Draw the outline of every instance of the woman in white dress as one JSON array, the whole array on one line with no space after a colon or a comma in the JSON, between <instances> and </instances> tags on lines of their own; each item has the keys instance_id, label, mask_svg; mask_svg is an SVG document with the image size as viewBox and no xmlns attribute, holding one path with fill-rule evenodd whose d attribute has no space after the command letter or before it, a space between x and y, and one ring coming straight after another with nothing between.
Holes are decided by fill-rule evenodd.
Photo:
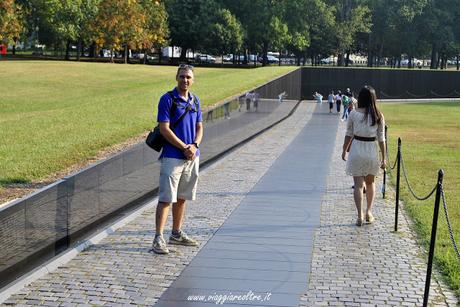
<instances>
[{"instance_id":1,"label":"woman in white dress","mask_svg":"<svg viewBox=\"0 0 460 307\"><path fill-rule=\"evenodd\" d=\"M358 107L350 113L347 124L347 129L343 147L342 158L346 162L346 174L353 176L354 182L354 199L358 214L356 225L362 226L364 222L362 209L363 199L363 189L365 184L366 190L367 207L364 219L367 223L371 223L375 220L372 213L375 191L375 185L374 180L380 169L385 169L386 165L385 154L385 140L384 129L385 123L383 114L378 110L376 102L376 91L371 86L365 86L361 90L358 97ZM353 140L353 142L347 159L347 151ZM375 142L378 141L378 146ZM380 148L380 155L378 148Z\"/></svg>"}]
</instances>

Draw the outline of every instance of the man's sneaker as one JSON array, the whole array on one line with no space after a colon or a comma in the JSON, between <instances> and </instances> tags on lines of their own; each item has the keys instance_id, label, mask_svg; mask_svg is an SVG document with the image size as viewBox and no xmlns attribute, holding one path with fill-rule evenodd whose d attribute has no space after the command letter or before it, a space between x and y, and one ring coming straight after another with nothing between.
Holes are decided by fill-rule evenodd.
<instances>
[{"instance_id":1,"label":"man's sneaker","mask_svg":"<svg viewBox=\"0 0 460 307\"><path fill-rule=\"evenodd\" d=\"M197 246L198 244L199 243L195 240L189 237L182 231L178 234L180 235L171 235L169 239L169 243L172 244L182 245L189 246Z\"/></svg>"},{"instance_id":2,"label":"man's sneaker","mask_svg":"<svg viewBox=\"0 0 460 307\"><path fill-rule=\"evenodd\" d=\"M155 253L160 254L167 254L169 253L169 249L167 248L166 243L163 237L161 236L157 236L154 240L152 245L152 249Z\"/></svg>"}]
</instances>

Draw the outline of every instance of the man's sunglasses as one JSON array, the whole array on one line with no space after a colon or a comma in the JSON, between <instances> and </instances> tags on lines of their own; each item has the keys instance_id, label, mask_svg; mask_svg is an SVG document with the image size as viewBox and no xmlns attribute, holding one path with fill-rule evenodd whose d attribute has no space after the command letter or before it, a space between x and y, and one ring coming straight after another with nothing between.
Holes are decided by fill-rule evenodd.
<instances>
[{"instance_id":1,"label":"man's sunglasses","mask_svg":"<svg viewBox=\"0 0 460 307\"><path fill-rule=\"evenodd\" d=\"M193 71L194 67L193 65L185 64L180 64L178 68L179 69L188 69Z\"/></svg>"}]
</instances>

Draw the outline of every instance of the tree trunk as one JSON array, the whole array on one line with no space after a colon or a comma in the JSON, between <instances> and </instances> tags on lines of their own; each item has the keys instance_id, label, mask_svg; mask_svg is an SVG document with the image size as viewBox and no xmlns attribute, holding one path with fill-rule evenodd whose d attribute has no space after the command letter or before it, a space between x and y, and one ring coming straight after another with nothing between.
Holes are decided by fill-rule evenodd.
<instances>
[{"instance_id":1,"label":"tree trunk","mask_svg":"<svg viewBox=\"0 0 460 307\"><path fill-rule=\"evenodd\" d=\"M128 46L126 43L124 46L124 63L127 64L128 62ZM113 53L111 52L112 55L110 56L113 56Z\"/></svg>"},{"instance_id":2,"label":"tree trunk","mask_svg":"<svg viewBox=\"0 0 460 307\"><path fill-rule=\"evenodd\" d=\"M89 57L94 58L96 57L96 44L97 43L93 42L90 47L89 53Z\"/></svg>"},{"instance_id":3,"label":"tree trunk","mask_svg":"<svg viewBox=\"0 0 460 307\"><path fill-rule=\"evenodd\" d=\"M459 55L457 55L456 60L456 64L457 70L460 70L460 59Z\"/></svg>"},{"instance_id":4,"label":"tree trunk","mask_svg":"<svg viewBox=\"0 0 460 307\"><path fill-rule=\"evenodd\" d=\"M351 52L347 51L346 56L345 66L348 67L349 65L350 57L350 53Z\"/></svg>"},{"instance_id":5,"label":"tree trunk","mask_svg":"<svg viewBox=\"0 0 460 307\"><path fill-rule=\"evenodd\" d=\"M65 60L70 60L70 46L71 42L69 41L67 41L66 45Z\"/></svg>"},{"instance_id":6,"label":"tree trunk","mask_svg":"<svg viewBox=\"0 0 460 307\"><path fill-rule=\"evenodd\" d=\"M77 61L80 61L82 47L82 43L81 39L78 39L77 48Z\"/></svg>"},{"instance_id":7,"label":"tree trunk","mask_svg":"<svg viewBox=\"0 0 460 307\"><path fill-rule=\"evenodd\" d=\"M343 59L344 61L344 57L342 53L339 53L337 57L337 66L343 66L344 62Z\"/></svg>"},{"instance_id":8,"label":"tree trunk","mask_svg":"<svg viewBox=\"0 0 460 307\"><path fill-rule=\"evenodd\" d=\"M280 49L279 54L279 66L281 66L281 61L282 53L280 52L282 52Z\"/></svg>"},{"instance_id":9,"label":"tree trunk","mask_svg":"<svg viewBox=\"0 0 460 307\"><path fill-rule=\"evenodd\" d=\"M433 43L432 46L431 58L430 69L435 69L437 68L436 65L438 58L437 46L436 43Z\"/></svg>"},{"instance_id":10,"label":"tree trunk","mask_svg":"<svg viewBox=\"0 0 460 307\"><path fill-rule=\"evenodd\" d=\"M17 36L16 38L15 36L13 40L14 41L13 45L12 54L15 55L16 51L16 44L18 40Z\"/></svg>"},{"instance_id":11,"label":"tree trunk","mask_svg":"<svg viewBox=\"0 0 460 307\"><path fill-rule=\"evenodd\" d=\"M144 57L143 60L143 64L147 64L147 48L143 48Z\"/></svg>"},{"instance_id":12,"label":"tree trunk","mask_svg":"<svg viewBox=\"0 0 460 307\"><path fill-rule=\"evenodd\" d=\"M373 67L374 57L374 55L371 50L368 55L368 60L367 67Z\"/></svg>"},{"instance_id":13,"label":"tree trunk","mask_svg":"<svg viewBox=\"0 0 460 307\"><path fill-rule=\"evenodd\" d=\"M268 63L268 56L267 58L268 50L268 43L264 42L263 45L263 66L266 66Z\"/></svg>"},{"instance_id":14,"label":"tree trunk","mask_svg":"<svg viewBox=\"0 0 460 307\"><path fill-rule=\"evenodd\" d=\"M85 44L83 40L81 42L81 46L80 57L84 57L86 55L84 54Z\"/></svg>"},{"instance_id":15,"label":"tree trunk","mask_svg":"<svg viewBox=\"0 0 460 307\"><path fill-rule=\"evenodd\" d=\"M162 60L162 49L161 47L157 48L159 49L158 56L158 62L159 60L158 64L161 64Z\"/></svg>"},{"instance_id":16,"label":"tree trunk","mask_svg":"<svg viewBox=\"0 0 460 307\"><path fill-rule=\"evenodd\" d=\"M184 47L182 47L181 50L180 59L179 57L180 61L184 61L184 63L187 59L186 60L186 55L187 49Z\"/></svg>"}]
</instances>

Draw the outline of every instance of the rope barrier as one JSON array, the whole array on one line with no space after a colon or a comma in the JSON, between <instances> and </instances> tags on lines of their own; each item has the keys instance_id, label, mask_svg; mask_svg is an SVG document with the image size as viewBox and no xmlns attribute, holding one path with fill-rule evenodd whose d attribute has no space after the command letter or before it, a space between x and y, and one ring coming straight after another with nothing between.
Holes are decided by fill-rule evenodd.
<instances>
[{"instance_id":1,"label":"rope barrier","mask_svg":"<svg viewBox=\"0 0 460 307\"><path fill-rule=\"evenodd\" d=\"M408 186L409 190L414 197L418 200L422 201L427 199L436 191L437 185L436 185L430 193L425 197L418 197L413 190L412 187L409 182L406 169L405 166L404 160L402 154L401 155L401 163L405 180Z\"/></svg>"},{"instance_id":2,"label":"rope barrier","mask_svg":"<svg viewBox=\"0 0 460 307\"><path fill-rule=\"evenodd\" d=\"M393 166L391 166L391 162L389 161L391 161L390 156L388 150L387 152L388 162L390 170L394 170L396 166L397 162L397 157L395 160Z\"/></svg>"},{"instance_id":3,"label":"rope barrier","mask_svg":"<svg viewBox=\"0 0 460 307\"><path fill-rule=\"evenodd\" d=\"M401 95L391 96L382 91L380 91L381 95L385 96L391 99L396 99L401 98Z\"/></svg>"},{"instance_id":4,"label":"rope barrier","mask_svg":"<svg viewBox=\"0 0 460 307\"><path fill-rule=\"evenodd\" d=\"M412 97L417 98L427 97L427 95L425 94L419 95L413 94L408 91L406 91L407 94Z\"/></svg>"},{"instance_id":5,"label":"rope barrier","mask_svg":"<svg viewBox=\"0 0 460 307\"><path fill-rule=\"evenodd\" d=\"M452 92L448 94L446 94L440 95L431 90L430 93L438 97L444 97L453 96L451 95L457 92L455 90Z\"/></svg>"},{"instance_id":6,"label":"rope barrier","mask_svg":"<svg viewBox=\"0 0 460 307\"><path fill-rule=\"evenodd\" d=\"M451 241L457 256L458 260L460 260L460 254L458 246L455 240L452 228L449 217L446 200L445 197L444 191L442 188L441 193L442 199L445 216L447 223L449 233Z\"/></svg>"}]
</instances>

